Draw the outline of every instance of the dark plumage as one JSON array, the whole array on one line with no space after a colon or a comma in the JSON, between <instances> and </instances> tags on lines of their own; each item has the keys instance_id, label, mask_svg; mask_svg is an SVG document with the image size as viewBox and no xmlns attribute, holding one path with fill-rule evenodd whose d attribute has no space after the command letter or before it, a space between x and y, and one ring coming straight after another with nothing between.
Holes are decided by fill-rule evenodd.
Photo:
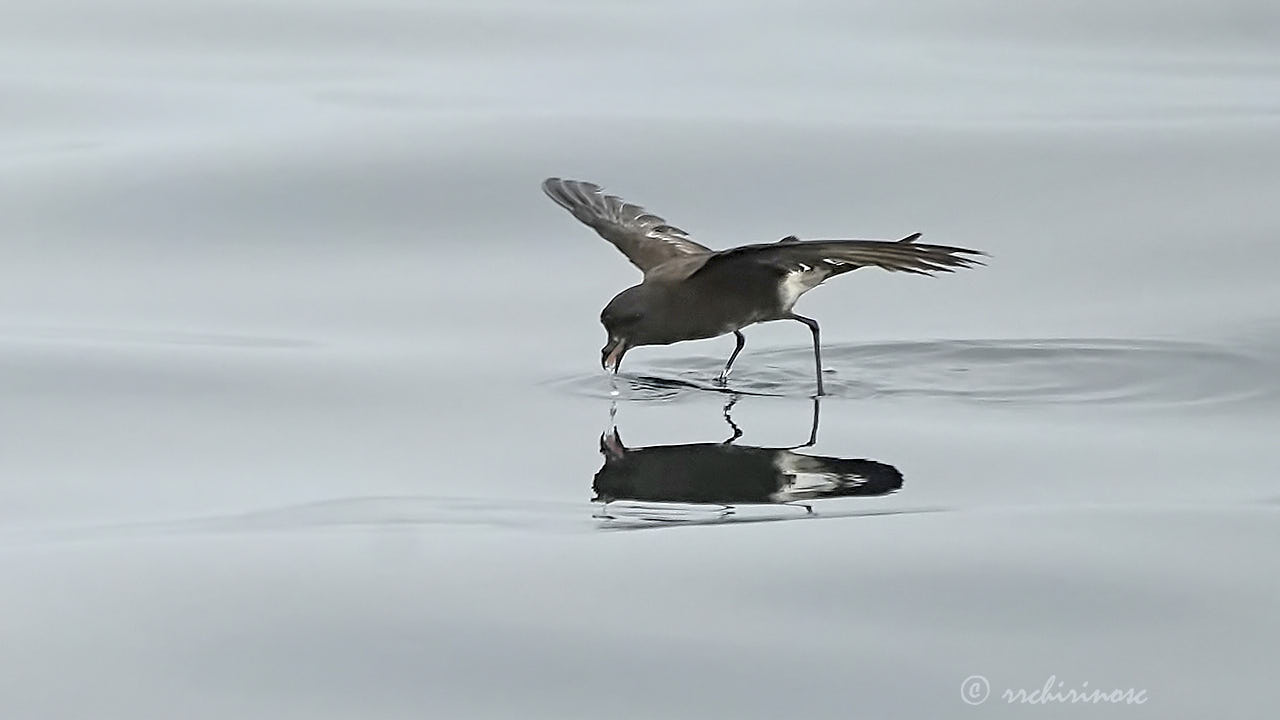
<instances>
[{"instance_id":1,"label":"dark plumage","mask_svg":"<svg viewBox=\"0 0 1280 720\"><path fill-rule=\"evenodd\" d=\"M828 279L869 265L891 271L926 275L979 265L982 251L916 242L921 236L919 232L896 241L859 239L801 241L793 235L774 243L752 244L717 252L690 239L688 233L641 207L605 193L593 183L552 178L543 182L545 194L614 245L645 274L642 282L619 293L604 309L600 318L609 335L602 352L602 365L616 373L626 352L633 347L707 338L733 333L738 342L719 378L724 381L746 340L740 329L756 323L787 319L803 322L810 328L813 338L818 395L823 394L819 323L791 311L800 296Z\"/></svg>"},{"instance_id":2,"label":"dark plumage","mask_svg":"<svg viewBox=\"0 0 1280 720\"><path fill-rule=\"evenodd\" d=\"M902 489L903 476L895 466L873 460L811 455L795 451L816 445L819 425L819 400L815 397L809 440L799 445L787 447L759 447L734 444L743 434L729 415L736 398L724 408L724 416L734 435L721 443L702 443L626 448L616 427L600 437L600 450L605 462L593 479L594 501L608 503L617 500L652 502L718 504L728 506L743 504L795 503L826 498L885 495Z\"/></svg>"},{"instance_id":3,"label":"dark plumage","mask_svg":"<svg viewBox=\"0 0 1280 720\"><path fill-rule=\"evenodd\" d=\"M624 500L653 502L700 503L729 505L783 503L839 497L884 495L901 489L904 477L894 466L871 460L807 455L790 448L750 447L724 443L706 443L626 448L616 430L601 437L601 452L606 460L592 482L597 503Z\"/></svg>"}]
</instances>

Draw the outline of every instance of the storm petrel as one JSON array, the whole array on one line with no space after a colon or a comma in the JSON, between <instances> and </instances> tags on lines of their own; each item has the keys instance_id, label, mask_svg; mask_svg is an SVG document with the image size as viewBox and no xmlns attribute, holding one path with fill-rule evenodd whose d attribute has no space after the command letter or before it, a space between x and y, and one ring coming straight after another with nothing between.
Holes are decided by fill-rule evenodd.
<instances>
[{"instance_id":1,"label":"storm petrel","mask_svg":"<svg viewBox=\"0 0 1280 720\"><path fill-rule=\"evenodd\" d=\"M601 356L602 366L617 373L625 353L634 347L710 338L733 332L737 343L718 379L723 383L746 341L741 329L757 323L790 319L806 324L812 333L818 396L823 394L820 331L817 321L791 311L799 297L831 277L872 265L889 271L928 275L981 264L982 251L917 242L920 232L898 240L848 239L801 240L792 235L771 243L753 244L717 251L691 240L688 233L640 206L603 192L600 186L587 182L550 178L541 185L549 197L618 248L644 275L642 282L617 294L601 312L601 321L609 335Z\"/></svg>"}]
</instances>

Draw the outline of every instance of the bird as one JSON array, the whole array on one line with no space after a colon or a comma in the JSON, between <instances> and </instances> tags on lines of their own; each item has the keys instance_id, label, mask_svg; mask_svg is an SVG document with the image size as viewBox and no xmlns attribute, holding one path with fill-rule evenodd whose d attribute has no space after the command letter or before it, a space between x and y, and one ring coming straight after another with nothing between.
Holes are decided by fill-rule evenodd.
<instances>
[{"instance_id":1,"label":"bird","mask_svg":"<svg viewBox=\"0 0 1280 720\"><path fill-rule=\"evenodd\" d=\"M782 320L795 320L809 327L812 337L817 396L825 395L822 373L820 327L817 321L792 310L799 298L828 279L864 267L878 267L887 271L926 275L981 265L984 251L917 242L923 235L917 232L897 240L867 239L801 239L792 234L777 241L714 250L693 240L689 233L639 205L607 193L596 183L552 177L542 181L544 194L613 245L644 274L641 282L618 293L601 312L600 320L608 335L601 353L601 367L617 374L625 354L632 348L711 338L733 333L737 344L716 380L723 385L745 344L743 329L754 324Z\"/></svg>"},{"instance_id":2,"label":"bird","mask_svg":"<svg viewBox=\"0 0 1280 720\"><path fill-rule=\"evenodd\" d=\"M593 479L594 501L605 503L621 500L652 502L720 504L727 506L753 504L788 504L827 498L857 496L881 496L901 489L904 477L896 467L875 460L808 455L786 448L761 447L716 443L700 443L626 448L616 430L601 437L600 446L605 462Z\"/></svg>"},{"instance_id":3,"label":"bird","mask_svg":"<svg viewBox=\"0 0 1280 720\"><path fill-rule=\"evenodd\" d=\"M729 414L736 397L724 408L724 417L733 431L733 436L721 442L635 447L626 447L616 426L600 436L600 452L605 462L593 478L594 502L607 503L619 500L645 502L711 504L727 506L754 504L795 504L813 513L806 501L839 497L887 495L903 488L903 474L894 466L874 460L812 455L795 451L816 445L819 419L818 398L814 398L812 429L806 443L785 447L761 447L734 444L743 434Z\"/></svg>"}]
</instances>

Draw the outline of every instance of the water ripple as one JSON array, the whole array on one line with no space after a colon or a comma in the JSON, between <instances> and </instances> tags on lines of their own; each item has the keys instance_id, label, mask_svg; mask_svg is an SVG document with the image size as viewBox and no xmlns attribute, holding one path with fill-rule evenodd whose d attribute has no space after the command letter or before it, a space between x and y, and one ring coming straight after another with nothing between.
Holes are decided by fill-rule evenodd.
<instances>
[{"instance_id":1,"label":"water ripple","mask_svg":"<svg viewBox=\"0 0 1280 720\"><path fill-rule=\"evenodd\" d=\"M1239 348L1197 342L1129 339L1051 338L1019 339L913 341L837 345L824 348L824 382L829 396L852 398L930 398L982 404L1099 404L1153 406L1231 403L1280 397L1274 362ZM562 378L549 383L566 392L587 396L638 401L673 401L704 391L805 398L813 393L812 356L808 347L760 352L740 358L727 388L713 382L724 360L705 356L664 361L662 375L622 373L615 379L600 373Z\"/></svg>"}]
</instances>

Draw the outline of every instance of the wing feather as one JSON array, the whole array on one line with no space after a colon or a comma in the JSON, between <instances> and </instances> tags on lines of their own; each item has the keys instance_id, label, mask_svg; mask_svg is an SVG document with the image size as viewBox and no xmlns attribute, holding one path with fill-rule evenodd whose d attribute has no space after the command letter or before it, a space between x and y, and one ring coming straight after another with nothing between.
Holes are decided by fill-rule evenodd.
<instances>
[{"instance_id":1,"label":"wing feather","mask_svg":"<svg viewBox=\"0 0 1280 720\"><path fill-rule=\"evenodd\" d=\"M802 271L804 266L830 269L829 275L838 274L863 267L877 267L893 272L904 272L918 274L931 274L982 265L983 252L959 247L917 243L918 233L898 241L857 239L853 240L807 240L748 245L716 253L706 265L736 256L749 257L757 261L772 264L789 271Z\"/></svg>"},{"instance_id":2,"label":"wing feather","mask_svg":"<svg viewBox=\"0 0 1280 720\"><path fill-rule=\"evenodd\" d=\"M688 233L642 207L615 196L605 194L600 186L588 182L550 178L543 182L543 190L549 197L618 248L631 262L647 274L652 270L674 259L712 254L710 249L690 239Z\"/></svg>"},{"instance_id":3,"label":"wing feather","mask_svg":"<svg viewBox=\"0 0 1280 720\"><path fill-rule=\"evenodd\" d=\"M897 241L864 239L792 241L748 245L716 253L687 273L688 277L736 258L774 267L788 278L786 301L788 308L804 293L823 283L826 279L864 267L877 267L887 271L923 275L953 272L958 269L984 264L980 259L986 253L965 248L918 243L919 233Z\"/></svg>"}]
</instances>

